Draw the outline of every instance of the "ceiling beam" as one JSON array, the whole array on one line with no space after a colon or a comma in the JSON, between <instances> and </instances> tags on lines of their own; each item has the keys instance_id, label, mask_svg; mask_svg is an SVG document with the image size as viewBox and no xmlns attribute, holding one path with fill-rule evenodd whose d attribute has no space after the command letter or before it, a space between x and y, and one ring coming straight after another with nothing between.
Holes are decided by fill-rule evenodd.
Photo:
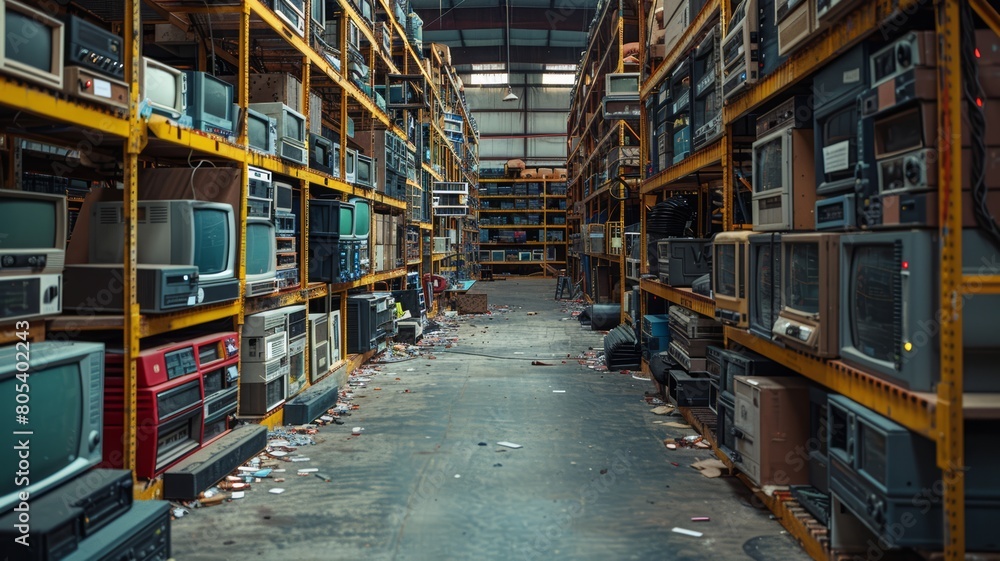
<instances>
[{"instance_id":1,"label":"ceiling beam","mask_svg":"<svg viewBox=\"0 0 1000 561\"><path fill-rule=\"evenodd\" d=\"M417 9L417 13L424 20L423 31L431 31L465 29L505 29L506 19L504 10L500 7L490 8L476 8L458 8L446 11L442 14L436 9ZM555 29L570 31L587 32L595 10L587 8L568 10L554 10L547 8L523 8L519 7L510 11L510 29L550 30Z\"/></svg>"},{"instance_id":2,"label":"ceiling beam","mask_svg":"<svg viewBox=\"0 0 1000 561\"><path fill-rule=\"evenodd\" d=\"M522 46L512 45L510 51L510 58L512 63L541 63L564 64L576 64L580 60L583 47L550 47ZM453 61L458 65L465 65L479 63L504 63L506 58L506 53L500 45L487 47L461 47L449 45Z\"/></svg>"}]
</instances>

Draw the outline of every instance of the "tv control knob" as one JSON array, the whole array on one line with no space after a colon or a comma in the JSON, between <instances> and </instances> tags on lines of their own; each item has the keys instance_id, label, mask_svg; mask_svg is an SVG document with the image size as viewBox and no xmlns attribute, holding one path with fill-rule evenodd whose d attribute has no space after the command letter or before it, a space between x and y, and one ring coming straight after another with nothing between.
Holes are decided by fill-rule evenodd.
<instances>
[{"instance_id":1,"label":"tv control knob","mask_svg":"<svg viewBox=\"0 0 1000 561\"><path fill-rule=\"evenodd\" d=\"M904 164L903 172L908 184L915 185L919 183L922 175L922 164L919 158L912 156L907 158Z\"/></svg>"},{"instance_id":2,"label":"tv control knob","mask_svg":"<svg viewBox=\"0 0 1000 561\"><path fill-rule=\"evenodd\" d=\"M15 261L14 257L10 255L5 255L0 258L0 266L5 267L12 267Z\"/></svg>"},{"instance_id":3,"label":"tv control knob","mask_svg":"<svg viewBox=\"0 0 1000 561\"><path fill-rule=\"evenodd\" d=\"M912 63L912 53L911 46L907 43L901 43L897 45L896 54L896 59L899 66L903 69L910 67Z\"/></svg>"},{"instance_id":4,"label":"tv control knob","mask_svg":"<svg viewBox=\"0 0 1000 561\"><path fill-rule=\"evenodd\" d=\"M88 444L90 451L94 451L100 446L101 442L101 436L99 431L91 431L88 437Z\"/></svg>"}]
</instances>

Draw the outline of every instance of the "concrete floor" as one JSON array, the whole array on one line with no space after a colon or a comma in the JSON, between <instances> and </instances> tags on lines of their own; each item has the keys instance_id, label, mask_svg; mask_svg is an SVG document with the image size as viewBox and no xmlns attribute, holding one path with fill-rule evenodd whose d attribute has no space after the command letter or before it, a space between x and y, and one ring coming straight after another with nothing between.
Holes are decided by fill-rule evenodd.
<instances>
[{"instance_id":1,"label":"concrete floor","mask_svg":"<svg viewBox=\"0 0 1000 561\"><path fill-rule=\"evenodd\" d=\"M602 348L601 335L569 319L565 306L552 300L555 280L523 278L475 285L474 291L488 294L490 304L511 306L510 312L460 320L457 345L428 357L386 366L354 399L361 407L340 426L322 427L318 444L299 451L312 460L289 465L284 484L267 480L253 486L244 499L194 511L173 523L173 553L177 560L257 559L298 561L549 560L804 560L809 558L736 478L707 479L688 465L713 455L703 450L666 450L661 439L692 434L689 430L668 428L653 421L680 420L654 416L642 398L651 385L627 375L589 370L574 359L589 347ZM291 474L299 467L315 467L332 476L332 482ZM700 539L671 532L675 526L704 532ZM500 448L498 440L523 444L521 449ZM364 435L351 438L351 426L364 426ZM710 516L710 522L690 522L693 516ZM555 366L531 366L533 357ZM279 496L266 491L277 486L287 490Z\"/></svg>"}]
</instances>

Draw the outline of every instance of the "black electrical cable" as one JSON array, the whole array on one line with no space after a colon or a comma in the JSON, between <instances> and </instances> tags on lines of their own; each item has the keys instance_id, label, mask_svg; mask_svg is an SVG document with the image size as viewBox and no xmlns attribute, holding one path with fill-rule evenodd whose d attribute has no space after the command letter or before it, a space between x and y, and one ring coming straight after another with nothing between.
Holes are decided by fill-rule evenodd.
<instances>
[{"instance_id":1,"label":"black electrical cable","mask_svg":"<svg viewBox=\"0 0 1000 561\"><path fill-rule=\"evenodd\" d=\"M986 157L985 134L986 126L983 105L986 101L979 79L979 75L975 25L971 6L964 2L961 7L961 67L963 82L963 96L967 109L970 131L970 148L971 156L970 179L973 202L973 212L977 223L985 232L995 246L1000 248L1000 227L987 206L988 192L985 181L985 161ZM954 142L954 139L942 139L947 142Z\"/></svg>"}]
</instances>

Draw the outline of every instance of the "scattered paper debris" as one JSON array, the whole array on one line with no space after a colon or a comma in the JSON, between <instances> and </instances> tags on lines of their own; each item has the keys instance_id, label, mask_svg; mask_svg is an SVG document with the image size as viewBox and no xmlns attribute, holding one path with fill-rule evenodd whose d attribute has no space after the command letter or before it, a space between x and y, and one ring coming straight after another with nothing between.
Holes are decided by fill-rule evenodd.
<instances>
[{"instance_id":1,"label":"scattered paper debris","mask_svg":"<svg viewBox=\"0 0 1000 561\"><path fill-rule=\"evenodd\" d=\"M268 492L272 494L280 494L284 493L285 489L283 488L273 488L268 491Z\"/></svg>"},{"instance_id":2,"label":"scattered paper debris","mask_svg":"<svg viewBox=\"0 0 1000 561\"><path fill-rule=\"evenodd\" d=\"M318 468L305 468L297 470L300 475L301 474L314 473L319 471Z\"/></svg>"},{"instance_id":3,"label":"scattered paper debris","mask_svg":"<svg viewBox=\"0 0 1000 561\"><path fill-rule=\"evenodd\" d=\"M678 533L684 535L695 537L702 537L704 533L677 527L672 528L672 532Z\"/></svg>"},{"instance_id":4,"label":"scattered paper debris","mask_svg":"<svg viewBox=\"0 0 1000 561\"><path fill-rule=\"evenodd\" d=\"M700 471L702 475L708 478L717 478L721 476L724 470L728 469L724 463L717 459L705 459L691 464L692 467Z\"/></svg>"},{"instance_id":5,"label":"scattered paper debris","mask_svg":"<svg viewBox=\"0 0 1000 561\"><path fill-rule=\"evenodd\" d=\"M553 390L552 393L566 393L566 390Z\"/></svg>"},{"instance_id":6,"label":"scattered paper debris","mask_svg":"<svg viewBox=\"0 0 1000 561\"><path fill-rule=\"evenodd\" d=\"M231 498L234 499L241 499L245 497L245 492L243 491L233 491L235 492L231 493Z\"/></svg>"},{"instance_id":7,"label":"scattered paper debris","mask_svg":"<svg viewBox=\"0 0 1000 561\"><path fill-rule=\"evenodd\" d=\"M522 445L506 441L501 441L496 443L499 445L502 446L509 448L516 449L522 448Z\"/></svg>"},{"instance_id":8,"label":"scattered paper debris","mask_svg":"<svg viewBox=\"0 0 1000 561\"><path fill-rule=\"evenodd\" d=\"M656 415L668 415L674 412L675 408L673 406L666 405L662 406L656 407L651 410L651 412Z\"/></svg>"}]
</instances>

